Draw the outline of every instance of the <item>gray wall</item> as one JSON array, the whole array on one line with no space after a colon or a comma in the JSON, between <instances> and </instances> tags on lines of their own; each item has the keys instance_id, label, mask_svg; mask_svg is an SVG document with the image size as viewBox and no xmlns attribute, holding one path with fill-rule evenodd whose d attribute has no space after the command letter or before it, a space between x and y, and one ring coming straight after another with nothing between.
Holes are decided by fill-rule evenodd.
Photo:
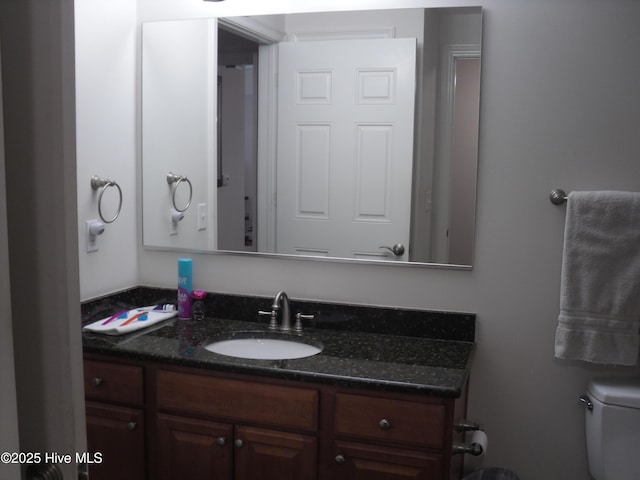
<instances>
[{"instance_id":1,"label":"gray wall","mask_svg":"<svg viewBox=\"0 0 640 480\"><path fill-rule=\"evenodd\" d=\"M0 274L0 330L2 334L0 342L0 384L4 387L0 393L0 425L3 433L0 437L0 451L19 451L19 442L15 380L13 342L13 334L11 308L10 282L8 269L1 269ZM9 255L7 227L4 140L4 129L3 120L0 116L0 265L9 265ZM19 465L0 463L0 478L17 478L20 473ZM2 112L2 107L0 103L0 115ZM2 90L0 81L0 95Z\"/></svg>"},{"instance_id":2,"label":"gray wall","mask_svg":"<svg viewBox=\"0 0 640 480\"><path fill-rule=\"evenodd\" d=\"M525 480L587 480L582 407L576 402L592 375L638 375L638 368L608 369L554 360L553 346L559 298L560 270L565 208L551 205L547 195L555 187L571 190L611 189L640 191L640 55L636 54L640 39L640 2L625 0L527 0L488 0L481 2L485 12L476 247L473 271L467 271L313 262L224 255L194 255L194 285L207 290L270 296L282 288L295 298L474 312L478 315L478 344L470 386L470 417L485 423L490 442L486 464L510 466ZM240 14L243 7L232 2L210 3L200 1L138 0L138 20ZM177 254L138 249L138 282L149 285L175 286ZM106 268L105 291L130 284L130 277ZM263 12L298 6L294 0L259 2ZM81 269L81 273L98 293L102 285L93 270ZM397 0L393 6L414 7L426 4L417 0ZM103 255L123 246L105 238ZM474 2L432 2L428 6L468 5ZM321 8L339 7L342 2L322 3ZM303 8L319 7L321 2L308 1ZM371 0L373 6L384 6L382 0ZM79 110L84 100L78 97Z\"/></svg>"},{"instance_id":3,"label":"gray wall","mask_svg":"<svg viewBox=\"0 0 640 480\"><path fill-rule=\"evenodd\" d=\"M4 175L0 175L0 198L4 201L6 185L6 223L0 234L8 238L8 250L4 238L0 240L2 303L0 330L3 351L0 366L3 393L0 397L2 446L15 452L15 426L19 427L19 451L38 453L44 458L46 451L69 455L86 450L80 324L76 196L73 6L72 0L53 0L46 2L20 0L0 2L0 31L2 38L2 104L4 129ZM59 465L65 478L77 477L75 463ZM18 473L2 466L2 478L19 478ZM5 424L6 415L15 415L17 399L17 417ZM6 341L13 345L4 350ZM12 380L15 366L15 386Z\"/></svg>"}]
</instances>

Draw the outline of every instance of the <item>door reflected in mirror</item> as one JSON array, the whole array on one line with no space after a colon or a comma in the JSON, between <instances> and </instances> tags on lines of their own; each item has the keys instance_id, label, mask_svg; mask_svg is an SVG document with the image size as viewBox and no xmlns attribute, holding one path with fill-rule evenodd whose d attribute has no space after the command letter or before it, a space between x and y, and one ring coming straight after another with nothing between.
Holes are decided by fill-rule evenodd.
<instances>
[{"instance_id":1,"label":"door reflected in mirror","mask_svg":"<svg viewBox=\"0 0 640 480\"><path fill-rule=\"evenodd\" d=\"M472 265L474 237L478 142L482 16L480 8L441 8L281 15L143 23L142 112L143 158L143 236L147 247L294 255L403 263ZM155 179L166 169L180 170L193 183L193 205L176 228L166 224L171 199Z\"/></svg>"}]
</instances>

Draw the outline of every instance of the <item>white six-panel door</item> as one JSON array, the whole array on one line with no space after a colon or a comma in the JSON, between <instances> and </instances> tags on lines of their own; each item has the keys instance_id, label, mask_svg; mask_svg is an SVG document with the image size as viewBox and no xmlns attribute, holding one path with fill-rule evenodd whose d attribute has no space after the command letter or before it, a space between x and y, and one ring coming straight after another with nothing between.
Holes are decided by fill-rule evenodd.
<instances>
[{"instance_id":1,"label":"white six-panel door","mask_svg":"<svg viewBox=\"0 0 640 480\"><path fill-rule=\"evenodd\" d=\"M315 41L295 43L281 43L279 47L277 173L277 227L276 240L278 253L338 257L408 260L414 113L416 39L399 39ZM398 243L405 245L405 254L395 255L380 246L392 246Z\"/></svg>"}]
</instances>

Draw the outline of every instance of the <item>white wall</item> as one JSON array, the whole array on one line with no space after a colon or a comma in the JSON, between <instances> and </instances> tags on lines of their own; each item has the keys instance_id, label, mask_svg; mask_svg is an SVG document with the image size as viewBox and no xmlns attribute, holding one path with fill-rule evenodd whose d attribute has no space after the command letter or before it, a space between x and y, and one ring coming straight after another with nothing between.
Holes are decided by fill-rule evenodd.
<instances>
[{"instance_id":1,"label":"white wall","mask_svg":"<svg viewBox=\"0 0 640 480\"><path fill-rule=\"evenodd\" d=\"M478 314L478 346L471 378L470 417L484 422L490 441L487 464L511 466L525 480L582 480L588 478L584 443L583 412L577 401L589 378L597 374L639 374L639 369L605 369L554 360L553 347L559 297L559 282L565 208L553 206L547 199L551 188L640 190L640 94L640 56L636 55L640 39L640 3L623 0L571 0L514 2L510 0L485 0L482 78L477 234L473 271L407 268L251 257L194 254L194 286L212 291L270 295L281 289L298 298L474 312ZM139 18L147 20L249 13L251 2L206 3L199 0L139 0ZM174 287L178 254L139 249L139 283ZM302 7L294 0L257 1L261 14L300 9L345 9L345 2L306 1ZM84 267L82 277L96 292L130 284L129 274L101 286L96 271ZM416 7L424 5L420 0L395 0L393 7ZM348 4L355 8L367 5L385 6L384 0L371 0ZM134 256L133 240L127 237L120 250ZM432 2L429 6L469 5L473 2ZM86 92L89 99L101 94Z\"/></svg>"},{"instance_id":2,"label":"white wall","mask_svg":"<svg viewBox=\"0 0 640 480\"><path fill-rule=\"evenodd\" d=\"M211 19L200 19L187 22L175 21L148 23L142 31L141 76L141 114L145 121L141 127L141 147L144 159L142 171L142 203L148 207L141 219L145 244L166 247L188 247L196 249L210 249L214 242L216 207L215 166L217 138L214 134L217 107L216 90L216 77L217 23ZM206 204L207 229L198 229L198 204ZM170 217L172 210L184 210L182 219L174 227ZM169 185L166 178L169 172L188 180Z\"/></svg>"},{"instance_id":3,"label":"white wall","mask_svg":"<svg viewBox=\"0 0 640 480\"><path fill-rule=\"evenodd\" d=\"M136 214L138 204L136 151L137 145L135 89L136 85L136 3L129 0L75 0L77 132L78 236L81 279L81 296L83 300L137 284L137 253L140 217ZM87 253L86 244L85 221L98 219L98 192L91 189L90 180L93 175L116 181L122 189L123 202L120 214L113 223L106 225L105 232L97 238L98 252ZM103 199L103 214L108 219L112 218L118 203L116 189L112 187L105 192Z\"/></svg>"}]
</instances>

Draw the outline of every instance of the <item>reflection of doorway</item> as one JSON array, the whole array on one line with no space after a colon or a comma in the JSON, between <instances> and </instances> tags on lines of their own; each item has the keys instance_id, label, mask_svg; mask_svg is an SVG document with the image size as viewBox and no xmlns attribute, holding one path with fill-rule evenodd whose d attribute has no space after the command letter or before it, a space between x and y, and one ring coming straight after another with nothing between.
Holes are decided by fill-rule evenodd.
<instances>
[{"instance_id":1,"label":"reflection of doorway","mask_svg":"<svg viewBox=\"0 0 640 480\"><path fill-rule=\"evenodd\" d=\"M480 45L451 45L444 46L441 54L440 75L440 94L438 120L439 127L436 141L434 175L433 222L429 262L463 265L471 265L473 253L473 238L476 197L480 80Z\"/></svg>"},{"instance_id":2,"label":"reflection of doorway","mask_svg":"<svg viewBox=\"0 0 640 480\"><path fill-rule=\"evenodd\" d=\"M279 82L277 151L277 253L351 258L407 260L409 247L409 229L412 175L416 40L412 38L391 39L355 39L280 43L279 48ZM391 254L381 246L403 245L403 253Z\"/></svg>"},{"instance_id":3,"label":"reflection of doorway","mask_svg":"<svg viewBox=\"0 0 640 480\"><path fill-rule=\"evenodd\" d=\"M460 57L455 60L455 76L453 102L453 125L450 172L451 180L449 227L448 231L449 241L449 263L464 265L472 265L472 246L473 232L476 198L477 156L478 147L480 80L480 57Z\"/></svg>"},{"instance_id":4,"label":"reflection of doorway","mask_svg":"<svg viewBox=\"0 0 640 480\"><path fill-rule=\"evenodd\" d=\"M256 214L257 182L256 178L257 164L257 63L258 45L251 41L219 27L218 32L219 129L218 189L218 227L217 232L218 250L256 251Z\"/></svg>"}]
</instances>

